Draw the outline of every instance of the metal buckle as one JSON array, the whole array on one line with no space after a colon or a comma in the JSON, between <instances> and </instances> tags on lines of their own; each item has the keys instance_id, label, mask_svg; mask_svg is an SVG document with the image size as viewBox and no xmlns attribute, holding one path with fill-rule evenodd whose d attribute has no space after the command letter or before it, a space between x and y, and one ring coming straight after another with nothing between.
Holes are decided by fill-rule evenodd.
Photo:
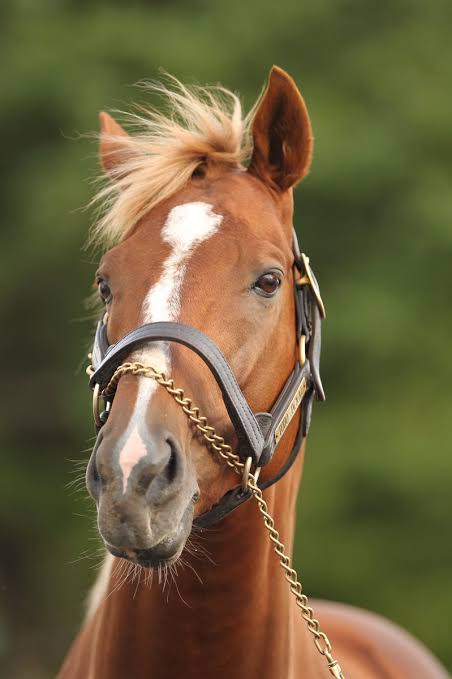
<instances>
[{"instance_id":1,"label":"metal buckle","mask_svg":"<svg viewBox=\"0 0 452 679\"><path fill-rule=\"evenodd\" d=\"M326 315L325 307L323 302L318 284L309 263L309 258L303 253L301 253L300 258L303 264L304 270L304 274L299 279L295 281L296 286L300 287L304 285L309 285L313 292L322 319L324 319Z\"/></svg>"}]
</instances>

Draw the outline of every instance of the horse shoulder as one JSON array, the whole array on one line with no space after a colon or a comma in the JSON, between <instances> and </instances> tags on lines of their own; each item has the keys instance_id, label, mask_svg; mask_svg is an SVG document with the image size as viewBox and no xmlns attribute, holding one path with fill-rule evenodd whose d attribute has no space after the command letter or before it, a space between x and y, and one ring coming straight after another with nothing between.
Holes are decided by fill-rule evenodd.
<instances>
[{"instance_id":1,"label":"horse shoulder","mask_svg":"<svg viewBox=\"0 0 452 679\"><path fill-rule=\"evenodd\" d=\"M321 623L321 629L327 633L332 644L333 654L339 661L347 679L450 679L450 675L426 647L402 628L390 621L374 613L348 605L326 601L315 601L312 606Z\"/></svg>"}]
</instances>

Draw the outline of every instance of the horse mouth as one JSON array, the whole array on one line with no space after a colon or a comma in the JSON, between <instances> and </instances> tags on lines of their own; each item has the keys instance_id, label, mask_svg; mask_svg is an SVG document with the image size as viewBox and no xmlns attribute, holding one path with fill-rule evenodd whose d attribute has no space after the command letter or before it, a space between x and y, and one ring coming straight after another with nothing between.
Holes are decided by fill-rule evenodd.
<instances>
[{"instance_id":1,"label":"horse mouth","mask_svg":"<svg viewBox=\"0 0 452 679\"><path fill-rule=\"evenodd\" d=\"M128 546L118 546L104 539L105 546L112 555L127 560L144 568L150 569L157 568L164 565L170 565L176 562L180 557L184 549L192 527L192 503L190 503L184 513L178 530L158 540L152 545L148 547L127 545Z\"/></svg>"},{"instance_id":2,"label":"horse mouth","mask_svg":"<svg viewBox=\"0 0 452 679\"><path fill-rule=\"evenodd\" d=\"M180 557L185 546L185 541L178 545L166 544L165 541L156 546L148 549L119 549L111 545L105 545L111 554L117 557L125 559L146 569L153 569L163 565L170 565L176 562Z\"/></svg>"}]
</instances>

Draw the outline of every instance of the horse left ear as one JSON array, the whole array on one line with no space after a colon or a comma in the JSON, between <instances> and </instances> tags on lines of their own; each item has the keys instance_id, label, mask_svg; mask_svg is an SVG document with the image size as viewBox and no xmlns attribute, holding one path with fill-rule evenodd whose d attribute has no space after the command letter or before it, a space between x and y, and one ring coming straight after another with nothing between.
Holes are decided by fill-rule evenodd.
<instances>
[{"instance_id":1,"label":"horse left ear","mask_svg":"<svg viewBox=\"0 0 452 679\"><path fill-rule=\"evenodd\" d=\"M311 126L305 102L293 80L283 69L274 65L270 73L267 87L257 107L252 126L254 145L253 153L248 171L266 183L282 191L286 191L298 183L308 173L312 157L313 139Z\"/></svg>"},{"instance_id":2,"label":"horse left ear","mask_svg":"<svg viewBox=\"0 0 452 679\"><path fill-rule=\"evenodd\" d=\"M125 144L121 144L121 138L128 137L127 132L107 113L103 111L99 113L100 131L100 141L99 156L102 167L107 174L114 174L116 168L125 160Z\"/></svg>"}]
</instances>

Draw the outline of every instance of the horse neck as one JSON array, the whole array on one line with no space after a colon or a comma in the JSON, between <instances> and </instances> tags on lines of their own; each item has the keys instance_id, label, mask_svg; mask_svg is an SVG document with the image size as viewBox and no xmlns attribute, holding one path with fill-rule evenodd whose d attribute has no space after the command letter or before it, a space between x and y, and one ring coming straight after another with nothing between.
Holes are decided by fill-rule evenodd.
<instances>
[{"instance_id":1,"label":"horse neck","mask_svg":"<svg viewBox=\"0 0 452 679\"><path fill-rule=\"evenodd\" d=\"M125 664L135 678L169 679L179 675L187 679L199 677L199 667L203 667L203 676L233 679L247 676L274 677L292 677L295 646L303 658L303 667L317 667L313 644L304 625L294 626L294 605L256 503L250 500L222 522L193 539L205 555L198 559L188 554L189 566L179 572L175 582L167 582L165 588L155 580L150 587L142 583L131 582L118 589L105 600L89 623L85 642L95 647L99 657L91 655L92 670L97 679L119 677ZM302 453L293 469L264 495L288 554L292 552L295 518L295 504L302 464ZM120 574L111 578L110 589L118 585Z\"/></svg>"}]
</instances>

